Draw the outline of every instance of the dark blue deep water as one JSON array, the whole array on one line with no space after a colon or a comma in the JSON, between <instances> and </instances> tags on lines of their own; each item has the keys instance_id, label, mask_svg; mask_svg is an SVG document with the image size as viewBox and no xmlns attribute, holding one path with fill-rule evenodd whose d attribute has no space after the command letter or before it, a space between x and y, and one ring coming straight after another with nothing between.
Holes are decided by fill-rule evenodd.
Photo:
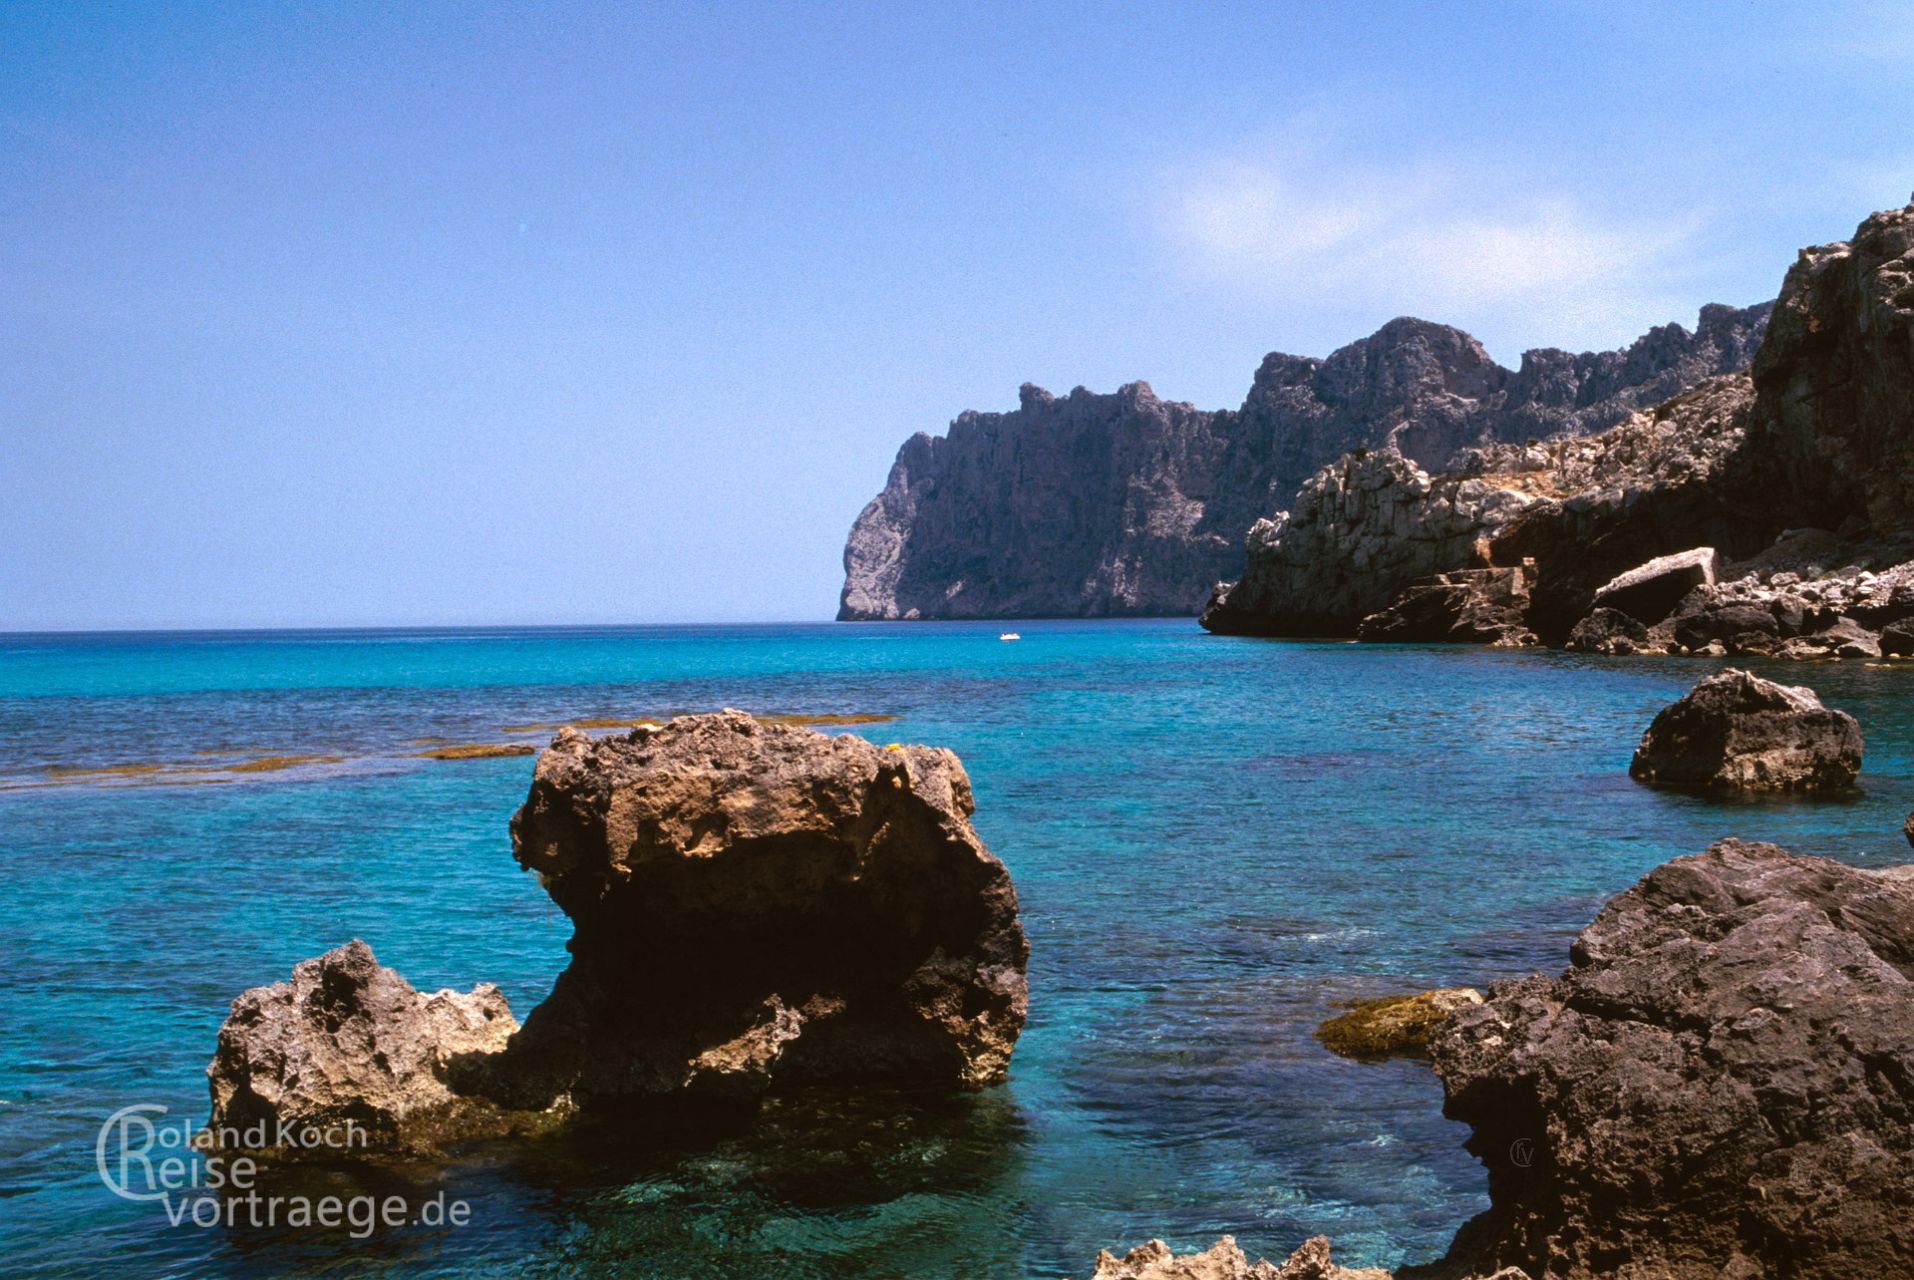
<instances>
[{"instance_id":1,"label":"dark blue deep water","mask_svg":"<svg viewBox=\"0 0 1914 1280\"><path fill-rule=\"evenodd\" d=\"M1484 1198L1484 1180L1425 1065L1345 1063L1312 1041L1312 1027L1351 997L1561 968L1570 938L1607 897L1659 862L1731 833L1871 865L1905 858L1899 822L1914 800L1914 675L1857 665L1780 668L1860 718L1867 735L1866 795L1850 803L1720 805L1636 788L1624 768L1646 720L1713 664L1460 649L1274 643L1206 637L1189 622L1021 624L1021 643L999 643L996 624L0 638L0 1272L48 1275L562 1275L984 1278L1084 1275L1097 1249L1159 1235L1192 1247L1232 1231L1254 1255L1327 1231L1345 1262L1389 1265L1432 1257ZM480 1148L445 1166L301 1174L303 1185L465 1199L470 1223L376 1231L171 1227L160 1207L115 1199L95 1175L94 1137L109 1112L139 1102L203 1120L206 1064L230 998L355 935L423 989L497 980L522 1017L563 965L567 923L510 857L505 823L528 786L529 757L438 761L415 754L438 744L541 740L542 724L725 706L772 712L895 714L868 735L954 747L976 784L978 829L1014 874L1032 941L1031 1018L1006 1087L966 1099L834 1097L774 1101L754 1125L724 1133L599 1133L532 1146Z\"/></svg>"}]
</instances>

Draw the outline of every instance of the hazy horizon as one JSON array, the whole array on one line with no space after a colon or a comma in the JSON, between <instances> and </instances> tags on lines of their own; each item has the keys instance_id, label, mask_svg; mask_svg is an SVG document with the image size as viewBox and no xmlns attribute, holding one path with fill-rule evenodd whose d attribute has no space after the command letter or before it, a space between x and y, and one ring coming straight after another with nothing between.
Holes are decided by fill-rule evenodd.
<instances>
[{"instance_id":1,"label":"hazy horizon","mask_svg":"<svg viewBox=\"0 0 1914 1280\"><path fill-rule=\"evenodd\" d=\"M1914 78L1914 15L1893 5L1712 5L1650 5L1100 8L947 12L581 6L535 11L10 6L0 16L0 277L10 304L0 316L0 631L530 626L826 621L836 608L844 534L913 431L940 433L959 411L1014 409L1020 383L1107 390L1141 379L1166 398L1234 408L1266 351L1323 355L1404 313L1468 329L1505 365L1533 346L1609 349L1710 304L1768 301L1799 246L1845 238L1867 213L1905 201L1914 175L1904 124Z\"/></svg>"}]
</instances>

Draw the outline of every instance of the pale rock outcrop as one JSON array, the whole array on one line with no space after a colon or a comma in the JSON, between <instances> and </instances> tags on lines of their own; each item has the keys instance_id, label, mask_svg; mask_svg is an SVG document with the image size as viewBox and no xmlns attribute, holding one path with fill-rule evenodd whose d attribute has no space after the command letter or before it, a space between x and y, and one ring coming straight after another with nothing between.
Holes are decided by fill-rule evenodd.
<instances>
[{"instance_id":1,"label":"pale rock outcrop","mask_svg":"<svg viewBox=\"0 0 1914 1280\"><path fill-rule=\"evenodd\" d=\"M1251 1263L1232 1237L1225 1235L1207 1250L1177 1256L1162 1240L1152 1240L1119 1257L1106 1250L1099 1255L1091 1280L1392 1280L1391 1273L1379 1268L1347 1268L1332 1262L1330 1240L1322 1235L1309 1238L1280 1265L1262 1259ZM1454 1270L1444 1272L1441 1280L1530 1280L1518 1267L1499 1268L1492 1276L1466 1277Z\"/></svg>"},{"instance_id":2,"label":"pale rock outcrop","mask_svg":"<svg viewBox=\"0 0 1914 1280\"><path fill-rule=\"evenodd\" d=\"M1317 635L1350 635L1362 619L1385 609L1410 583L1450 570L1487 567L1487 539L1537 498L1520 484L1497 484L1473 476L1435 481L1412 461L1391 452L1352 453L1313 476L1298 495L1293 510L1253 525L1248 535L1249 569L1238 583L1219 585L1201 621L1211 631Z\"/></svg>"},{"instance_id":3,"label":"pale rock outcrop","mask_svg":"<svg viewBox=\"0 0 1914 1280\"><path fill-rule=\"evenodd\" d=\"M1661 866L1607 904L1574 945L1566 972L1492 984L1485 1003L1456 1010L1432 1042L1449 1116L1472 1126L1469 1147L1488 1167L1491 1207L1458 1231L1447 1264L1465 1274L1513 1264L1541 1280L1892 1280L1914 1274L1914 881L1731 839Z\"/></svg>"},{"instance_id":4,"label":"pale rock outcrop","mask_svg":"<svg viewBox=\"0 0 1914 1280\"><path fill-rule=\"evenodd\" d=\"M1650 627L1668 617L1690 591L1697 587L1711 586L1716 582L1719 553L1713 547L1702 547L1657 558L1619 575L1597 590L1593 598L1594 608L1616 610Z\"/></svg>"},{"instance_id":5,"label":"pale rock outcrop","mask_svg":"<svg viewBox=\"0 0 1914 1280\"><path fill-rule=\"evenodd\" d=\"M1526 446L1498 446L1470 451L1455 469L1435 477L1390 455L1352 455L1323 470L1305 486L1292 513L1252 528L1242 580L1217 586L1201 621L1212 632L1283 635L1354 635L1363 618L1386 608L1413 580L1462 569L1535 566L1524 578L1531 597L1524 622L1545 640L1558 643L1590 607L1594 593L1617 575L1669 550L1670 529L1717 531L1724 546L1747 521L1723 497L1717 474L1736 457L1753 395L1745 374L1712 381L1597 435L1561 437Z\"/></svg>"},{"instance_id":6,"label":"pale rock outcrop","mask_svg":"<svg viewBox=\"0 0 1914 1280\"><path fill-rule=\"evenodd\" d=\"M1699 681L1690 692L1658 713L1642 738L1629 767L1631 776L1648 785L1719 793L1793 791L1838 793L1852 788L1862 763L1863 741L1858 723L1846 713L1824 707L1811 689L1774 683L1732 668Z\"/></svg>"},{"instance_id":7,"label":"pale rock outcrop","mask_svg":"<svg viewBox=\"0 0 1914 1280\"><path fill-rule=\"evenodd\" d=\"M1098 1256L1091 1280L1390 1280L1389 1273L1377 1268L1344 1268L1330 1261L1330 1243L1326 1237L1311 1237L1280 1265L1261 1260L1251 1263L1231 1236L1223 1236L1208 1250L1179 1256L1162 1240L1152 1240L1134 1248L1120 1258L1106 1250Z\"/></svg>"},{"instance_id":8,"label":"pale rock outcrop","mask_svg":"<svg viewBox=\"0 0 1914 1280\"><path fill-rule=\"evenodd\" d=\"M501 1051L518 1026L503 995L489 983L465 992L420 993L392 969L379 965L366 943L356 940L294 966L290 980L248 990L235 999L207 1072L212 1103L208 1132L215 1146L278 1150L283 1157L337 1157L361 1149L429 1151L448 1138L507 1131L512 1122L474 1088L485 1062ZM283 1135L310 1129L321 1136L316 1142L280 1142Z\"/></svg>"}]
</instances>

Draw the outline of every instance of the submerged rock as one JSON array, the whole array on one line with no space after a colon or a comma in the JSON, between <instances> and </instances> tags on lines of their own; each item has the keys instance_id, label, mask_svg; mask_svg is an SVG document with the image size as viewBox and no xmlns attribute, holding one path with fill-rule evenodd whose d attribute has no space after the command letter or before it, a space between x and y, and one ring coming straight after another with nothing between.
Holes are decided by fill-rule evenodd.
<instances>
[{"instance_id":1,"label":"submerged rock","mask_svg":"<svg viewBox=\"0 0 1914 1280\"><path fill-rule=\"evenodd\" d=\"M582 1108L631 1105L674 1098L749 1099L782 1080L887 1080L974 1088L1002 1080L1025 1015L1027 946L1010 877L970 828L970 781L952 752L921 746L878 747L861 739L760 722L730 710L596 740L567 731L540 757L529 797L512 821L513 849L575 923L571 964L510 1046L506 1067L521 1106L563 1097Z\"/></svg>"},{"instance_id":2,"label":"submerged rock","mask_svg":"<svg viewBox=\"0 0 1914 1280\"><path fill-rule=\"evenodd\" d=\"M1693 588L1714 584L1719 556L1714 547L1699 547L1686 551L1659 557L1617 576L1595 592L1593 603L1599 609L1616 610L1650 627L1668 616Z\"/></svg>"},{"instance_id":3,"label":"submerged rock","mask_svg":"<svg viewBox=\"0 0 1914 1280\"><path fill-rule=\"evenodd\" d=\"M212 1106L208 1129L216 1146L277 1150L282 1156L337 1156L357 1149L428 1151L447 1139L507 1131L515 1123L475 1090L485 1061L501 1051L518 1026L503 995L490 983L466 992L420 993L395 971L379 964L365 942L355 941L295 965L290 980L242 992L219 1032L217 1053L207 1070ZM315 1142L286 1137L308 1128L321 1136Z\"/></svg>"},{"instance_id":4,"label":"submerged rock","mask_svg":"<svg viewBox=\"0 0 1914 1280\"><path fill-rule=\"evenodd\" d=\"M1836 792L1852 788L1862 763L1863 745L1859 724L1846 713L1826 708L1810 689L1767 681L1742 670L1732 669L1699 681L1687 695L1659 712L1641 740L1630 766L1630 776L1648 785L1723 793L1777 791Z\"/></svg>"},{"instance_id":5,"label":"submerged rock","mask_svg":"<svg viewBox=\"0 0 1914 1280\"><path fill-rule=\"evenodd\" d=\"M1427 1057L1430 1038L1456 1009L1481 1002L1482 993L1472 988L1446 988L1351 1002L1348 1011L1321 1024L1314 1034L1327 1048L1342 1056L1363 1060L1402 1056Z\"/></svg>"},{"instance_id":6,"label":"submerged rock","mask_svg":"<svg viewBox=\"0 0 1914 1280\"><path fill-rule=\"evenodd\" d=\"M1458 1270L1518 1265L1540 1280L1590 1280L1616 1276L1661 1280L1863 1280L1914 1275L1914 882L1732 839L1663 865L1609 903L1576 942L1564 974L1495 983L1484 1004L1459 1010L1434 1040L1434 1061L1446 1091L1445 1114L1473 1127L1469 1147L1488 1167L1491 1207L1458 1231L1447 1261Z\"/></svg>"}]
</instances>

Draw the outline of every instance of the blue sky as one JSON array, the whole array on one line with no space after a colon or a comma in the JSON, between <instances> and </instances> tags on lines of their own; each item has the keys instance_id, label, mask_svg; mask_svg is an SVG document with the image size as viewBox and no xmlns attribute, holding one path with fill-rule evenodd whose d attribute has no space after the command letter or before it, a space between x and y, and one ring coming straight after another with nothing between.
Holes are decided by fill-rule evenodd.
<instances>
[{"instance_id":1,"label":"blue sky","mask_svg":"<svg viewBox=\"0 0 1914 1280\"><path fill-rule=\"evenodd\" d=\"M14 2L0 23L0 628L824 619L834 611L843 536L904 438L970 408L1013 408L1021 381L1106 390L1141 377L1167 397L1233 407L1266 350L1323 354L1405 312L1467 327L1506 363L1530 346L1609 347L1708 302L1768 299L1799 245L1837 239L1914 188L1914 22L1905 6L1736 4L810 6L47 6Z\"/></svg>"}]
</instances>

